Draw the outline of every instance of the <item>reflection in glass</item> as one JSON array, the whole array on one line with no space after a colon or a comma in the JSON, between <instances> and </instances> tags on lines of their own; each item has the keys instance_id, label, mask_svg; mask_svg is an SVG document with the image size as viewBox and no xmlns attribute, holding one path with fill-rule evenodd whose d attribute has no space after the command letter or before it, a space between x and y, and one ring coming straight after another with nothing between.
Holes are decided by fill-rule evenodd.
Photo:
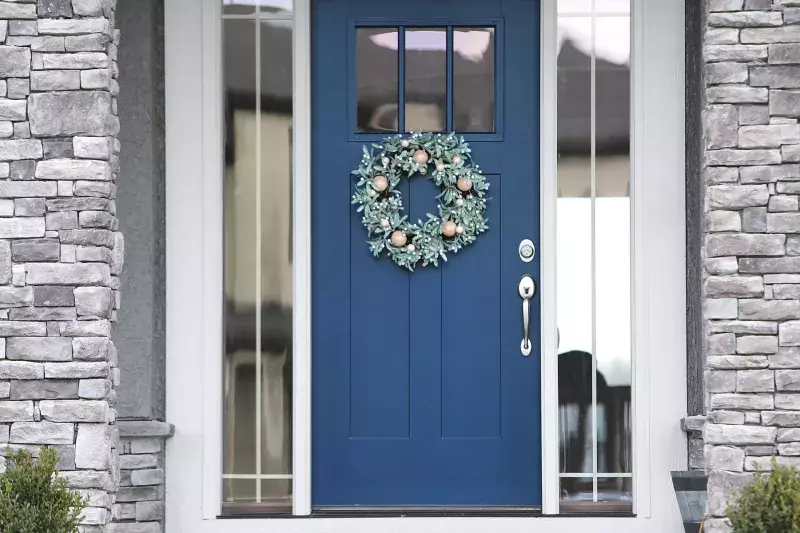
<instances>
[{"instance_id":1,"label":"reflection in glass","mask_svg":"<svg viewBox=\"0 0 800 533\"><path fill-rule=\"evenodd\" d=\"M631 329L630 106L630 17L602 15L601 11L629 12L628 1L601 0L559 0L559 12L583 13L587 16L559 16L558 97L558 174L557 235L558 243L557 274L559 349L560 472L579 476L562 477L562 508L567 504L572 511L591 511L601 504L603 510L616 509L615 502L630 510L630 478L606 478L602 475L632 473L631 363Z\"/></svg>"},{"instance_id":2,"label":"reflection in glass","mask_svg":"<svg viewBox=\"0 0 800 533\"><path fill-rule=\"evenodd\" d=\"M447 43L446 30L442 28L426 28L424 29L407 29L405 33L405 127L406 131L440 132L445 130L447 98L447 60L446 53Z\"/></svg>"},{"instance_id":3,"label":"reflection in glass","mask_svg":"<svg viewBox=\"0 0 800 533\"><path fill-rule=\"evenodd\" d=\"M291 244L292 34L291 24L242 18L223 20L225 108L225 285L226 325L224 367L224 431L223 484L224 512L285 510L291 506L292 382L292 283ZM259 49L261 63L257 69L256 60Z\"/></svg>"},{"instance_id":4,"label":"reflection in glass","mask_svg":"<svg viewBox=\"0 0 800 533\"><path fill-rule=\"evenodd\" d=\"M560 512L632 512L632 481L631 477L597 478L597 490L594 489L594 477L562 477L560 487L561 496L560 507Z\"/></svg>"},{"instance_id":5,"label":"reflection in glass","mask_svg":"<svg viewBox=\"0 0 800 533\"><path fill-rule=\"evenodd\" d=\"M493 28L458 28L453 30L453 130L460 132L493 132L495 128L495 34Z\"/></svg>"},{"instance_id":6,"label":"reflection in glass","mask_svg":"<svg viewBox=\"0 0 800 533\"><path fill-rule=\"evenodd\" d=\"M596 13L630 13L630 0L558 0L558 14L568 14L576 13L583 14L587 13L590 14L594 11Z\"/></svg>"},{"instance_id":7,"label":"reflection in glass","mask_svg":"<svg viewBox=\"0 0 800 533\"><path fill-rule=\"evenodd\" d=\"M289 15L293 8L293 0L222 0L224 15L245 15L255 13L257 5L263 17L265 15Z\"/></svg>"},{"instance_id":8,"label":"reflection in glass","mask_svg":"<svg viewBox=\"0 0 800 533\"><path fill-rule=\"evenodd\" d=\"M356 68L357 86L357 132L396 132L398 127L398 33L396 28L357 28Z\"/></svg>"}]
</instances>

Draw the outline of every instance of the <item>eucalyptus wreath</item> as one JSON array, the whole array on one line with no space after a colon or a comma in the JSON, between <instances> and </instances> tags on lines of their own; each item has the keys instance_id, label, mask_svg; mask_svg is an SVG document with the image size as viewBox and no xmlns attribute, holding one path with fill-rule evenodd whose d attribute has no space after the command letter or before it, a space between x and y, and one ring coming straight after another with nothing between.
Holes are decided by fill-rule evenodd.
<instances>
[{"instance_id":1,"label":"eucalyptus wreath","mask_svg":"<svg viewBox=\"0 0 800 533\"><path fill-rule=\"evenodd\" d=\"M395 263L412 271L417 264L438 266L439 258L446 262L448 253L456 253L465 246L473 243L477 236L488 229L488 220L485 216L488 184L478 165L473 164L468 144L453 133L447 135L417 132L407 137L400 135L386 138L370 150L364 145L362 159L358 168L351 173L358 177L352 202L358 205L357 211L362 213L362 222L368 233L370 250L376 258L385 250ZM427 220L409 221L403 207L402 196L398 188L402 178L410 178L417 175L426 176L440 188L438 214L427 213Z\"/></svg>"}]
</instances>

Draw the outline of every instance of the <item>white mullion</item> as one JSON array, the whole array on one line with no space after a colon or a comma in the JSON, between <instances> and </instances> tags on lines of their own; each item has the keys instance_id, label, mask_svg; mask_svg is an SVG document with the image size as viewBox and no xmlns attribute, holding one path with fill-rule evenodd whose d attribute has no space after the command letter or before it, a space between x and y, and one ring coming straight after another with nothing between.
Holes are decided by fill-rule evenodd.
<instances>
[{"instance_id":1,"label":"white mullion","mask_svg":"<svg viewBox=\"0 0 800 533\"><path fill-rule=\"evenodd\" d=\"M564 13L558 13L558 17L569 18L585 18L588 16L599 18L628 17L630 16L630 12L606 12L598 13L588 12L584 13L576 12L566 12Z\"/></svg>"},{"instance_id":2,"label":"white mullion","mask_svg":"<svg viewBox=\"0 0 800 533\"><path fill-rule=\"evenodd\" d=\"M656 45L654 38L648 38L645 29L648 20L657 20L658 14L650 17L646 11L654 9L645 2L632 2L631 9L631 133L631 211L632 219L631 236L632 244L631 263L632 285L631 297L632 347L632 416L633 492L633 510L637 515L649 518L652 513L650 443L651 418L649 397L650 383L649 368L644 357L651 352L648 340L648 332L651 312L648 302L649 283L648 234L652 234L646 203L652 194L648 192L645 160L648 153L646 130L648 103L648 90L653 88L647 74L646 57L652 54Z\"/></svg>"},{"instance_id":3,"label":"white mullion","mask_svg":"<svg viewBox=\"0 0 800 533\"><path fill-rule=\"evenodd\" d=\"M597 314L596 259L596 29L595 6L596 0L591 0L591 20L590 95L590 168L591 190L591 272L592 360L591 384L592 404L591 414L592 422L592 481L593 501L597 503L598 493L598 486L597 477L598 467L597 463L598 457L597 396L597 333L596 320Z\"/></svg>"},{"instance_id":4,"label":"white mullion","mask_svg":"<svg viewBox=\"0 0 800 533\"><path fill-rule=\"evenodd\" d=\"M541 2L541 27L540 126L541 166L540 173L541 219L540 230L541 289L541 355L541 414L542 468L542 510L545 515L556 515L559 511L559 432L557 314L557 203L558 199L557 132L557 113L558 81L557 58L558 53L557 6L555 1Z\"/></svg>"},{"instance_id":5,"label":"white mullion","mask_svg":"<svg viewBox=\"0 0 800 533\"><path fill-rule=\"evenodd\" d=\"M256 413L256 475L261 477L262 467L262 393L262 340L261 336L262 324L261 308L262 304L262 220L261 171L262 167L261 96L261 23L255 19L255 48L256 120L255 151L256 167L255 171L256 187L256 311ZM256 481L256 503L261 503L262 496L261 483Z\"/></svg>"},{"instance_id":6,"label":"white mullion","mask_svg":"<svg viewBox=\"0 0 800 533\"><path fill-rule=\"evenodd\" d=\"M285 16L268 13L267 14L261 13L254 13L250 14L222 14L222 20L267 20L290 21L293 19L292 15L285 15Z\"/></svg>"},{"instance_id":7,"label":"white mullion","mask_svg":"<svg viewBox=\"0 0 800 533\"><path fill-rule=\"evenodd\" d=\"M611 479L631 478L633 474L629 473L608 473L598 472L596 478ZM560 473L559 476L561 478L586 478L591 477L595 474L588 472L586 473Z\"/></svg>"},{"instance_id":8,"label":"white mullion","mask_svg":"<svg viewBox=\"0 0 800 533\"><path fill-rule=\"evenodd\" d=\"M260 474L262 475L254 474L223 474L222 479L228 479L259 480L280 480L293 479L293 476L290 474Z\"/></svg>"},{"instance_id":9,"label":"white mullion","mask_svg":"<svg viewBox=\"0 0 800 533\"><path fill-rule=\"evenodd\" d=\"M202 411L204 415L202 434L202 515L204 519L212 519L220 513L222 501L222 459L223 425L221 364L220 357L224 336L224 317L222 288L224 283L224 214L221 200L224 196L223 156L223 88L221 3L211 0L204 0L200 5L199 28L188 32L189 40L181 38L168 47L174 50L199 49L200 59L201 145L201 157L202 246L199 251L202 281L196 300L192 300L201 310L204 339L202 346ZM170 106L178 107L185 93L195 89L181 85L187 73L173 77L171 84L181 90L172 90L167 100L168 115ZM178 6L168 27L173 29L186 22L185 11L190 8L173 0L167 4ZM179 201L177 205L168 206L167 221L182 218ZM167 247L167 254L173 260L166 263L180 264L186 251L176 257L170 250L175 247L173 239ZM173 120L173 125L184 137L185 117L180 120ZM186 171L185 161L173 165L181 170L173 170L172 179ZM166 197L180 197L186 194L186 185L178 182L179 192ZM172 301L172 308L180 309L188 294ZM180 357L185 344L170 351L172 357ZM183 161L167 148L167 159ZM196 146L190 157L197 158ZM166 286L182 283L173 281ZM165 32L166 40L171 32ZM168 301L168 315L171 306Z\"/></svg>"},{"instance_id":10,"label":"white mullion","mask_svg":"<svg viewBox=\"0 0 800 533\"><path fill-rule=\"evenodd\" d=\"M302 516L311 514L311 324L310 311L311 305L310 166L310 112L311 108L310 83L310 0L294 0L293 51L293 171L294 203L293 326L293 514Z\"/></svg>"}]
</instances>

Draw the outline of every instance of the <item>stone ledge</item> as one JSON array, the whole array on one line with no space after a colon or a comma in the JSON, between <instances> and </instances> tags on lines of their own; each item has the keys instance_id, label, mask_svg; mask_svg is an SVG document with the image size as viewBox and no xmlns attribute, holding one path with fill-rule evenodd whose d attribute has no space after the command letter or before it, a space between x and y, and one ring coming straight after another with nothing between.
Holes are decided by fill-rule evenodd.
<instances>
[{"instance_id":1,"label":"stone ledge","mask_svg":"<svg viewBox=\"0 0 800 533\"><path fill-rule=\"evenodd\" d=\"M119 431L119 436L123 438L148 438L153 437L168 438L172 436L174 432L174 425L165 422L155 421L120 421L117 423Z\"/></svg>"},{"instance_id":2,"label":"stone ledge","mask_svg":"<svg viewBox=\"0 0 800 533\"><path fill-rule=\"evenodd\" d=\"M682 419L681 420L681 427L683 431L688 433L695 432L702 432L705 426L706 422L706 416L702 415L695 415L693 416L688 416Z\"/></svg>"}]
</instances>

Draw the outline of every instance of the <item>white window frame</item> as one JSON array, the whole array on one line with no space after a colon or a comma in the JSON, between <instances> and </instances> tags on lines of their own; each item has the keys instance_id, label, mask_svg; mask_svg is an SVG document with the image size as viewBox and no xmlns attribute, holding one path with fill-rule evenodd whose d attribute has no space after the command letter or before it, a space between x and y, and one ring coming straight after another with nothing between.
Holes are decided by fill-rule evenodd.
<instances>
[{"instance_id":1,"label":"white window frame","mask_svg":"<svg viewBox=\"0 0 800 533\"><path fill-rule=\"evenodd\" d=\"M632 49L633 213L634 397L634 518L564 518L556 516L559 503L555 285L556 155L556 1L542 0L541 86L541 255L542 354L542 382L543 518L313 518L315 532L407 531L411 522L424 532L455 528L466 533L495 530L499 520L504 531L547 531L554 527L565 533L593 531L644 532L673 531L680 521L668 471L686 468L686 443L678 422L686 413L685 337L684 90L684 14L682 2L634 1ZM175 437L167 443L167 528L172 531L213 532L256 532L266 527L263 519L219 519L222 499L222 408L223 270L221 5L219 0L165 0L167 214L167 420L176 426ZM295 0L294 19L294 381L294 514L302 517L311 513L311 474L310 173L310 0ZM301 518L270 518L268 526L279 533L305 530L311 525Z\"/></svg>"}]
</instances>

